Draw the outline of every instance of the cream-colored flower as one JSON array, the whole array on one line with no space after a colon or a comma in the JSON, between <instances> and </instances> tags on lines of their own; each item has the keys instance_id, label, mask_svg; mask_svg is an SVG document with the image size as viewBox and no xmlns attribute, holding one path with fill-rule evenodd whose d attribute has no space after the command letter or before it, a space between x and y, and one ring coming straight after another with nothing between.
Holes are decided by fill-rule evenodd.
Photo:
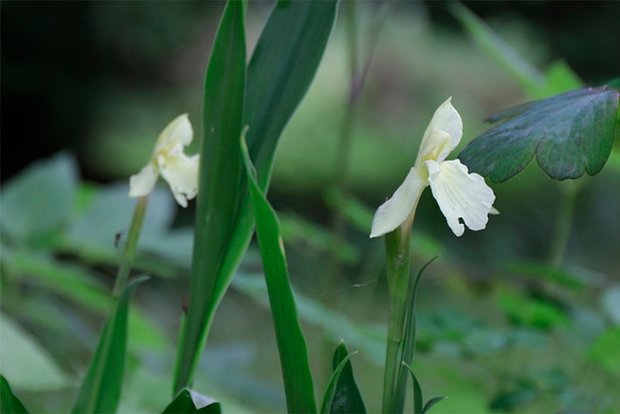
<instances>
[{"instance_id":1,"label":"cream-colored flower","mask_svg":"<svg viewBox=\"0 0 620 414\"><path fill-rule=\"evenodd\" d=\"M472 230L483 230L488 222L488 214L498 214L492 206L495 199L494 193L481 176L475 173L469 173L467 167L457 159L448 161L444 160L462 139L462 120L449 98L436 110L424 134L417 159L404 181L391 198L378 208L373 219L370 237L377 237L393 231L404 223L410 224L423 189L430 185L432 193L454 234L460 237L464 232L464 224Z\"/></svg>"},{"instance_id":2,"label":"cream-colored flower","mask_svg":"<svg viewBox=\"0 0 620 414\"><path fill-rule=\"evenodd\" d=\"M198 155L188 156L183 151L184 147L190 144L193 138L193 130L187 114L182 114L175 119L162 131L157 140L154 151L148 164L137 174L130 177L130 184L129 197L136 197L144 196L151 192L160 174L167 181L177 202L183 207L187 207L187 200L194 198L197 192L198 182Z\"/></svg>"}]
</instances>

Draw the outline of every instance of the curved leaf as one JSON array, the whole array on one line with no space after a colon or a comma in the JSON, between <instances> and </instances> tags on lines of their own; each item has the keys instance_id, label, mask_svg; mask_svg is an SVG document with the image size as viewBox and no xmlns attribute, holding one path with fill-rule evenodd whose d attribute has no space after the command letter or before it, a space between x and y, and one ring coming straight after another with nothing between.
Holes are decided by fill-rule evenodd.
<instances>
[{"instance_id":1,"label":"curved leaf","mask_svg":"<svg viewBox=\"0 0 620 414\"><path fill-rule=\"evenodd\" d=\"M319 1L281 1L276 4L262 32L247 70L246 93L244 111L244 124L249 126L247 140L251 157L255 160L260 188L264 191L268 185L275 148L281 132L304 96L317 70L335 19L337 0ZM248 196L244 172L239 162L239 129L236 133L221 139L234 140L237 151L218 152L218 163L226 164L231 177L239 177L240 181L235 183L231 180L217 181L223 193L211 189L199 190L197 218L206 220L205 208L201 208L201 199L210 200L221 207L212 209L211 221L217 221L218 215L234 214L234 218L227 225L217 224L225 231L218 233L197 222L191 296L187 317L184 322L174 389L179 390L190 383L194 369L204 345L213 316L251 239L254 222L253 213ZM238 65L239 59L235 62L222 58L213 59L216 54L215 47L208 67L227 64ZM227 192L236 201L227 207L218 198ZM229 99L225 85L216 85L225 99ZM241 42L238 30L236 38L227 37L229 42ZM219 174L217 168L205 161L214 174ZM205 102L212 95L207 85ZM200 240L210 237L215 245ZM220 103L216 99L212 99L216 106ZM222 28L218 29L218 40ZM204 151L210 151L204 146Z\"/></svg>"},{"instance_id":2,"label":"curved leaf","mask_svg":"<svg viewBox=\"0 0 620 414\"><path fill-rule=\"evenodd\" d=\"M244 17L245 13L245 2L229 0L223 13L217 32L206 73L203 120L203 138L201 143L196 218L189 303L187 316L183 323L175 376L174 388L177 392L191 383L195 367L202 351L214 309L222 294L219 284L221 262L228 249L232 230L235 226L243 192L239 140L243 123L243 106L245 90L245 62L246 58Z\"/></svg>"},{"instance_id":3,"label":"curved leaf","mask_svg":"<svg viewBox=\"0 0 620 414\"><path fill-rule=\"evenodd\" d=\"M99 342L88 371L80 390L77 400L71 413L114 413L118 406L122 389L127 341L127 327L129 303L130 297L137 286L149 278L141 277L131 281L118 300L113 311L105 325L100 337Z\"/></svg>"},{"instance_id":4,"label":"curved leaf","mask_svg":"<svg viewBox=\"0 0 620 414\"><path fill-rule=\"evenodd\" d=\"M488 177L494 182L503 182L520 172L535 156L540 166L549 177L557 180L578 178L586 172L591 176L599 173L608 159L612 146L620 93L606 87L584 88L507 110L492 119L503 122L484 133L468 144L458 157L472 171Z\"/></svg>"},{"instance_id":5,"label":"curved leaf","mask_svg":"<svg viewBox=\"0 0 620 414\"><path fill-rule=\"evenodd\" d=\"M27 410L18 398L14 395L10 386L8 382L3 375L0 375L0 412L7 414L26 414L29 412Z\"/></svg>"},{"instance_id":6,"label":"curved leaf","mask_svg":"<svg viewBox=\"0 0 620 414\"><path fill-rule=\"evenodd\" d=\"M335 398L341 376L350 359L356 352L348 354L343 357L340 353L339 349L337 349L334 358L334 363L338 358L339 362L333 369L333 372L324 395L323 401L321 405L320 414L326 414L331 413L332 406Z\"/></svg>"},{"instance_id":7,"label":"curved leaf","mask_svg":"<svg viewBox=\"0 0 620 414\"><path fill-rule=\"evenodd\" d=\"M307 345L300 325L288 271L278 218L259 186L245 144L242 142L245 164L249 183L251 199L256 220L256 230L265 276L282 369L288 412L293 413L316 413L313 383L308 357Z\"/></svg>"}]
</instances>

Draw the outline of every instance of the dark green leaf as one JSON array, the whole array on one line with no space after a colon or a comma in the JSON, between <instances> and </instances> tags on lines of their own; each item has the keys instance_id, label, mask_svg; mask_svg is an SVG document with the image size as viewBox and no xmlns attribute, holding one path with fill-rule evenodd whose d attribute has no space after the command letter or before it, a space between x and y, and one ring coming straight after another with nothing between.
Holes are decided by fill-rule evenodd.
<instances>
[{"instance_id":1,"label":"dark green leaf","mask_svg":"<svg viewBox=\"0 0 620 414\"><path fill-rule=\"evenodd\" d=\"M331 0L318 2L280 2L276 4L259 39L247 71L247 83L244 113L244 124L249 126L247 137L251 156L256 162L261 190L267 189L274 152L279 136L310 85L322 56L335 18L337 1ZM220 233L197 222L190 305L183 329L175 385L176 391L190 383L194 369L204 345L213 316L250 241L254 224L253 215L245 183L245 173L239 163L239 151L219 154L223 158L217 163L226 165L231 177L239 177L240 181L233 184L231 179L221 181L215 180L222 192L209 188L198 192L198 219L206 220L206 207L201 207L202 198L220 207L209 210L219 215L225 201L217 199L225 193L232 203L228 210L221 213L231 220L228 225L218 224L224 231ZM223 23L218 32L219 49L214 46L208 72L219 66L233 65L239 73L238 63L221 58L213 64L213 56L219 56L226 47L235 48L230 43L240 43L241 26L233 35L229 24L225 28ZM205 100L220 106L220 99L212 94L207 84ZM229 96L226 85L215 85L225 99L237 99ZM235 141L231 146L238 146L240 132L235 137L230 136L220 138ZM217 167L206 161L206 165L221 179ZM198 241L208 237L216 239L212 244ZM215 107L205 105L205 111ZM216 216L211 216L210 221L217 221ZM203 145L204 151L209 152L207 145ZM236 173L232 168L237 165Z\"/></svg>"},{"instance_id":2,"label":"dark green leaf","mask_svg":"<svg viewBox=\"0 0 620 414\"><path fill-rule=\"evenodd\" d=\"M0 413L7 414L20 414L24 413L26 414L29 412L27 410L21 402L14 394L8 382L3 375L0 375Z\"/></svg>"},{"instance_id":3,"label":"dark green leaf","mask_svg":"<svg viewBox=\"0 0 620 414\"><path fill-rule=\"evenodd\" d=\"M311 371L309 366L307 346L298 318L296 306L289 277L288 270L280 228L276 213L271 206L257 183L255 173L244 142L243 152L248 178L251 200L256 221L256 231L262 259L265 277L281 363L287 403L288 413L315 413L316 409Z\"/></svg>"},{"instance_id":4,"label":"dark green leaf","mask_svg":"<svg viewBox=\"0 0 620 414\"><path fill-rule=\"evenodd\" d=\"M164 409L163 414L197 414L210 413L217 414L221 413L221 409L220 404L212 399L186 388L182 390L168 406Z\"/></svg>"},{"instance_id":5,"label":"dark green leaf","mask_svg":"<svg viewBox=\"0 0 620 414\"><path fill-rule=\"evenodd\" d=\"M335 396L339 381L345 367L349 362L350 358L357 352L353 352L341 358L339 364L333 368L333 372L324 395L323 400L321 407L320 414L327 414L331 412L330 410L332 406L333 400Z\"/></svg>"},{"instance_id":6,"label":"dark green leaf","mask_svg":"<svg viewBox=\"0 0 620 414\"><path fill-rule=\"evenodd\" d=\"M352 367L349 357L349 353L344 343L341 343L336 349L333 356L332 365L334 372L344 360L345 363L336 382L334 391L329 402L328 413L366 413L366 409L361 395L354 378Z\"/></svg>"},{"instance_id":7,"label":"dark green leaf","mask_svg":"<svg viewBox=\"0 0 620 414\"><path fill-rule=\"evenodd\" d=\"M578 178L586 172L590 175L594 175L601 171L609 156L612 146L620 93L605 87L598 88L585 88L521 106L516 109L505 111L494 118L495 121L504 121L472 141L461 153L458 158L474 172L487 176L494 182L503 182L520 172L535 156L540 166L549 177L560 180L570 178Z\"/></svg>"},{"instance_id":8,"label":"dark green leaf","mask_svg":"<svg viewBox=\"0 0 620 414\"><path fill-rule=\"evenodd\" d=\"M66 222L70 216L77 185L77 170L74 158L64 152L48 160L37 161L3 186L2 196L0 200L2 213L0 217L0 222L2 229L9 236L19 240L37 240Z\"/></svg>"},{"instance_id":9,"label":"dark green leaf","mask_svg":"<svg viewBox=\"0 0 620 414\"><path fill-rule=\"evenodd\" d=\"M203 121L203 136L200 153L199 184L189 303L187 317L183 324L176 371L174 388L177 392L191 384L195 367L205 343L208 329L214 310L227 286L222 287L220 271L223 259L230 247L229 243L243 193L239 140L243 123L243 109L245 89L246 54L244 16L244 2L230 0L224 10L214 43L206 74Z\"/></svg>"},{"instance_id":10,"label":"dark green leaf","mask_svg":"<svg viewBox=\"0 0 620 414\"><path fill-rule=\"evenodd\" d=\"M423 394L418 380L414 373L412 368L407 364L403 364L407 369L411 375L412 379L413 386L414 402L414 414L424 414L428 412L432 407L440 401L447 398L443 396L431 398L425 405L423 399Z\"/></svg>"},{"instance_id":11,"label":"dark green leaf","mask_svg":"<svg viewBox=\"0 0 620 414\"><path fill-rule=\"evenodd\" d=\"M145 281L147 277L141 277L131 281L118 300L100 336L98 345L86 376L82 384L78 398L73 408L72 413L114 413L118 405L122 389L127 341L127 327L129 303L131 296L137 285Z\"/></svg>"},{"instance_id":12,"label":"dark green leaf","mask_svg":"<svg viewBox=\"0 0 620 414\"><path fill-rule=\"evenodd\" d=\"M281 133L307 91L319 65L335 20L337 5L337 0L323 1L280 1L276 3L271 15L260 36L248 67L248 82L246 102L245 121L248 126L247 141L249 152L256 168L260 187L266 189L269 179L276 146Z\"/></svg>"},{"instance_id":13,"label":"dark green leaf","mask_svg":"<svg viewBox=\"0 0 620 414\"><path fill-rule=\"evenodd\" d=\"M434 397L429 400L424 406L424 407L421 412L421 414L425 414L435 405L439 402L447 398L448 397L442 396L438 396L440 397Z\"/></svg>"}]
</instances>

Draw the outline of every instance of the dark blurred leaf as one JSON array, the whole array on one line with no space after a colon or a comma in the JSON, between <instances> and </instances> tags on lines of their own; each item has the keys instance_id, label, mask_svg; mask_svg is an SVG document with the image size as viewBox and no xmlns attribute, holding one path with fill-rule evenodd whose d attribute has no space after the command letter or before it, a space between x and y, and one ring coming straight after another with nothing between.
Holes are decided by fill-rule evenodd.
<instances>
[{"instance_id":1,"label":"dark blurred leaf","mask_svg":"<svg viewBox=\"0 0 620 414\"><path fill-rule=\"evenodd\" d=\"M438 403L443 400L447 398L448 397L442 396L438 396L440 397L434 397L429 400L424 406L422 410L421 414L425 414L428 413L431 408Z\"/></svg>"},{"instance_id":2,"label":"dark blurred leaf","mask_svg":"<svg viewBox=\"0 0 620 414\"><path fill-rule=\"evenodd\" d=\"M584 279L566 270L559 269L555 266L529 262L522 261L520 262L512 262L505 264L504 269L510 272L522 274L526 276L533 276L551 282L556 285L563 286L573 289L578 290L582 289L586 284Z\"/></svg>"},{"instance_id":3,"label":"dark blurred leaf","mask_svg":"<svg viewBox=\"0 0 620 414\"><path fill-rule=\"evenodd\" d=\"M251 157L255 161L260 189L266 190L271 172L271 166L277 142L282 131L309 87L323 54L335 18L337 2L332 0L317 2L277 2L258 41L248 68L243 123L249 126L247 140ZM223 158L216 165L205 158L202 162L213 172L213 177L200 180L207 188L198 192L198 208L192 290L188 315L184 324L178 370L175 382L177 390L190 382L194 368L204 344L213 316L250 241L253 225L253 215L244 184L245 176L239 162L239 151L216 155ZM213 57L225 53L219 50L241 43L239 25L236 34L232 36L230 25L224 26L223 19L209 65L208 72L221 70L218 66L235 65L237 76L241 76L240 70L230 58L218 58L215 64ZM235 99L234 111L238 109L237 96L229 96L229 86L217 84L213 86L223 97L211 90L207 82L205 101L213 104L205 106L205 111L216 110L222 99ZM201 206L202 198L220 207L209 211L227 216L228 223L218 223L221 233L200 224L200 220L216 221L215 216L205 216L207 208ZM231 177L239 177L239 181L215 179L219 176L218 166L222 162ZM232 137L234 126L230 135L221 139L236 141L229 146L239 148L240 127L236 136ZM226 200L217 201L224 193L231 204L228 211L220 211ZM217 156L204 145L204 150L210 158ZM217 181L217 187L209 186L208 180ZM208 118L216 122L215 114L209 114ZM227 9L241 7L228 4ZM207 237L218 239L207 243ZM231 122L230 118L220 122ZM199 238L206 239L198 244Z\"/></svg>"},{"instance_id":4,"label":"dark blurred leaf","mask_svg":"<svg viewBox=\"0 0 620 414\"><path fill-rule=\"evenodd\" d=\"M219 403L214 400L189 389L183 389L165 409L162 414L195 414L210 413L217 414L221 413L221 408Z\"/></svg>"},{"instance_id":5,"label":"dark blurred leaf","mask_svg":"<svg viewBox=\"0 0 620 414\"><path fill-rule=\"evenodd\" d=\"M569 320L564 310L552 302L546 301L541 298L536 298L528 296L518 291L506 289L495 293L500 307L504 311L510 320L515 324L543 329L550 329L557 326L565 326L569 324Z\"/></svg>"},{"instance_id":6,"label":"dark blurred leaf","mask_svg":"<svg viewBox=\"0 0 620 414\"><path fill-rule=\"evenodd\" d=\"M73 413L112 413L116 412L122 390L127 342L127 327L129 303L131 295L137 286L148 278L142 277L131 281L118 300L100 336L98 345L86 376L82 384L78 398L72 410Z\"/></svg>"},{"instance_id":7,"label":"dark blurred leaf","mask_svg":"<svg viewBox=\"0 0 620 414\"><path fill-rule=\"evenodd\" d=\"M177 392L191 384L195 368L203 348L212 315L228 284L229 275L220 273L223 258L231 249L244 250L246 245L234 247L230 245L231 233L235 226L243 192L239 139L242 130L245 87L246 56L244 19L245 15L245 2L231 0L226 6L220 22L206 72L203 120L203 139L201 143L198 192L189 305L186 318L183 323L173 390Z\"/></svg>"},{"instance_id":8,"label":"dark blurred leaf","mask_svg":"<svg viewBox=\"0 0 620 414\"><path fill-rule=\"evenodd\" d=\"M64 152L50 159L36 162L28 167L17 176L4 184L2 190L0 223L4 231L11 237L21 241L30 241L39 239L67 222L72 212L73 200L76 192L78 175L75 161L73 157Z\"/></svg>"},{"instance_id":9,"label":"dark blurred leaf","mask_svg":"<svg viewBox=\"0 0 620 414\"><path fill-rule=\"evenodd\" d=\"M337 365L333 367L333 371L326 389L321 406L320 413L323 414L327 414L333 412L329 410L331 410L336 394L339 384L340 378L343 373L344 368L350 363L349 361L352 355L356 354L354 353L348 354L341 358L340 351L341 350L337 349L334 358L333 362L335 362L337 356L340 361ZM346 347L344 350L346 351Z\"/></svg>"},{"instance_id":10,"label":"dark blurred leaf","mask_svg":"<svg viewBox=\"0 0 620 414\"><path fill-rule=\"evenodd\" d=\"M0 413L9 414L27 414L28 412L24 406L18 398L14 395L10 386L8 382L3 375L0 375Z\"/></svg>"},{"instance_id":11,"label":"dark blurred leaf","mask_svg":"<svg viewBox=\"0 0 620 414\"><path fill-rule=\"evenodd\" d=\"M332 413L366 413L366 409L361 395L354 378L352 367L349 356L350 355L344 343L341 343L336 349L333 356L332 364L332 368L335 372L344 360L344 365L336 382L334 390L329 402L327 412Z\"/></svg>"},{"instance_id":12,"label":"dark blurred leaf","mask_svg":"<svg viewBox=\"0 0 620 414\"><path fill-rule=\"evenodd\" d=\"M491 402L490 407L491 411L508 412L514 412L526 405L534 401L539 396L539 392L534 385L526 381L521 383L517 389L512 391L504 391L495 396Z\"/></svg>"},{"instance_id":13,"label":"dark blurred leaf","mask_svg":"<svg viewBox=\"0 0 620 414\"><path fill-rule=\"evenodd\" d=\"M279 352L287 403L288 413L316 413L312 376L309 364L307 345L298 319L296 305L291 286L279 224L276 213L271 206L257 183L255 173L244 142L242 143L244 160L249 182L251 201L253 206L256 223L256 232L263 264L264 272Z\"/></svg>"},{"instance_id":14,"label":"dark blurred leaf","mask_svg":"<svg viewBox=\"0 0 620 414\"><path fill-rule=\"evenodd\" d=\"M578 178L586 172L591 176L599 173L608 159L612 146L620 93L604 87L598 88L585 88L542 100L520 107L515 111L506 111L493 119L503 122L484 133L468 144L458 157L472 171L488 177L495 182L503 182L520 172L535 156L540 166L547 175L554 179Z\"/></svg>"}]
</instances>

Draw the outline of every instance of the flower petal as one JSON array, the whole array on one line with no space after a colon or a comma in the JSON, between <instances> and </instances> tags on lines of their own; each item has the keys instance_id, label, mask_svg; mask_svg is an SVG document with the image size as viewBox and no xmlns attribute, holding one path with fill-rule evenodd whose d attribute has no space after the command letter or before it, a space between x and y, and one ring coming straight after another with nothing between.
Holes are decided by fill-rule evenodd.
<instances>
[{"instance_id":1,"label":"flower petal","mask_svg":"<svg viewBox=\"0 0 620 414\"><path fill-rule=\"evenodd\" d=\"M181 153L184 147L190 144L193 138L193 131L192 126L188 118L188 114L182 114L169 123L160 134L157 141L155 149L155 153Z\"/></svg>"},{"instance_id":2,"label":"flower petal","mask_svg":"<svg viewBox=\"0 0 620 414\"><path fill-rule=\"evenodd\" d=\"M183 153L181 153L168 156L169 157L159 156L157 160L160 172L162 176L169 184L176 200L181 207L187 207L187 200L194 198L196 196L198 185L198 163L199 157L196 155L189 157Z\"/></svg>"},{"instance_id":3,"label":"flower petal","mask_svg":"<svg viewBox=\"0 0 620 414\"><path fill-rule=\"evenodd\" d=\"M412 168L403 182L395 192L393 196L378 208L373 218L370 238L381 236L394 230L404 222L415 208L422 192L428 183L421 177L417 169Z\"/></svg>"},{"instance_id":4,"label":"flower petal","mask_svg":"<svg viewBox=\"0 0 620 414\"><path fill-rule=\"evenodd\" d=\"M460 218L472 230L481 230L485 228L488 221L488 217L495 199L492 189L485 184L484 178L475 173L469 174L467 167L458 160L452 160L439 163L434 161L427 161L426 165L429 171L429 181L433 195L453 232L460 237L464 231L464 225L460 222Z\"/></svg>"},{"instance_id":5,"label":"flower petal","mask_svg":"<svg viewBox=\"0 0 620 414\"><path fill-rule=\"evenodd\" d=\"M443 102L435 112L424 134L416 162L416 165L428 160L443 161L458 144L462 136L463 124L460 115L452 105L450 96L444 103Z\"/></svg>"},{"instance_id":6,"label":"flower petal","mask_svg":"<svg viewBox=\"0 0 620 414\"><path fill-rule=\"evenodd\" d=\"M157 172L152 162L149 162L139 173L131 176L130 181L129 197L138 197L147 195L151 192L157 180L158 176Z\"/></svg>"}]
</instances>

